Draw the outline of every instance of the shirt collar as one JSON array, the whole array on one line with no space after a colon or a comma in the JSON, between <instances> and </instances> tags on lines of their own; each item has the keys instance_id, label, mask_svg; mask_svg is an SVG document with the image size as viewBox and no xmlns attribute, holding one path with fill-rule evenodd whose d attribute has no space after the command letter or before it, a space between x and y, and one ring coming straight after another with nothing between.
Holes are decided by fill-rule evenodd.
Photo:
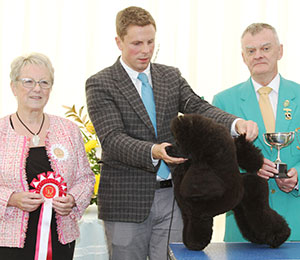
<instances>
[{"instance_id":1,"label":"shirt collar","mask_svg":"<svg viewBox=\"0 0 300 260\"><path fill-rule=\"evenodd\" d=\"M277 93L278 93L279 89L280 81L280 77L278 73L273 80L267 85L268 87L273 88L271 89ZM257 82L251 77L252 82L255 90L257 92L260 87L261 89L262 85Z\"/></svg>"},{"instance_id":2,"label":"shirt collar","mask_svg":"<svg viewBox=\"0 0 300 260\"><path fill-rule=\"evenodd\" d=\"M138 72L129 67L123 60L122 56L121 55L120 62L121 64L128 74L131 79L135 79L136 80L140 72ZM151 79L150 74L150 62L148 66L143 72L144 73L147 75L148 79Z\"/></svg>"}]
</instances>

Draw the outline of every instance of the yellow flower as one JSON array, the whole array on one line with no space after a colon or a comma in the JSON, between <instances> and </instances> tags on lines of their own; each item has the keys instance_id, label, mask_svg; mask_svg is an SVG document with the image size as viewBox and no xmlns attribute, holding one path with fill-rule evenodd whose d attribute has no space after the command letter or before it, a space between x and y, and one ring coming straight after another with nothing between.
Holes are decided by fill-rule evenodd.
<instances>
[{"instance_id":1,"label":"yellow flower","mask_svg":"<svg viewBox=\"0 0 300 260\"><path fill-rule=\"evenodd\" d=\"M97 147L98 147L98 143L97 140L90 140L86 143L85 144L85 149L88 154L92 149L93 149Z\"/></svg>"},{"instance_id":2,"label":"yellow flower","mask_svg":"<svg viewBox=\"0 0 300 260\"><path fill-rule=\"evenodd\" d=\"M84 110L84 106L81 106L78 112L77 111L74 104L72 107L64 106L67 110L66 114L65 112L66 117L71 118L79 125L85 145L85 149L88 161L93 172L95 176L96 182L94 188L94 194L91 199L90 204L97 203L97 198L98 188L100 181L100 176L101 168L99 164L99 160L101 156L101 145L96 135L96 132L92 123L89 118L87 113L83 112ZM63 151L65 156L66 158L66 151Z\"/></svg>"},{"instance_id":3,"label":"yellow flower","mask_svg":"<svg viewBox=\"0 0 300 260\"><path fill-rule=\"evenodd\" d=\"M94 194L97 195L98 193L99 184L100 180L100 174L96 174L95 177L96 181L94 187Z\"/></svg>"},{"instance_id":4,"label":"yellow flower","mask_svg":"<svg viewBox=\"0 0 300 260\"><path fill-rule=\"evenodd\" d=\"M85 124L85 127L89 133L94 134L96 133L93 125L89 120L89 122Z\"/></svg>"}]
</instances>

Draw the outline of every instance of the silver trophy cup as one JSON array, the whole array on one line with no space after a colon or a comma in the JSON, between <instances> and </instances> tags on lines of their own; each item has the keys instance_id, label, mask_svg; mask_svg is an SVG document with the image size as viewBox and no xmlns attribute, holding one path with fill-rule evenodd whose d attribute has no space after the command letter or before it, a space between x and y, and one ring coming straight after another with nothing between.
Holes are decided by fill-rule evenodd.
<instances>
[{"instance_id":1,"label":"silver trophy cup","mask_svg":"<svg viewBox=\"0 0 300 260\"><path fill-rule=\"evenodd\" d=\"M293 142L295 133L292 131L290 132L289 132L267 133L263 134L264 141L268 146L276 148L278 152L277 153L277 159L275 160L276 168L280 172L273 177L277 178L288 178L287 173L287 164L280 161L280 149L287 146Z\"/></svg>"}]
</instances>

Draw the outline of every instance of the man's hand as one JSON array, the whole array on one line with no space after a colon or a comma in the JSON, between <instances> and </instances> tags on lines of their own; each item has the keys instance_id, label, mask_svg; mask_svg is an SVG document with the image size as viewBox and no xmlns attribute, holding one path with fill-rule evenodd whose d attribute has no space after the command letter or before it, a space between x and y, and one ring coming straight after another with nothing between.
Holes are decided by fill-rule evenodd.
<instances>
[{"instance_id":1,"label":"man's hand","mask_svg":"<svg viewBox=\"0 0 300 260\"><path fill-rule=\"evenodd\" d=\"M287 176L288 174L289 178L278 178L277 177L276 182L279 188L283 191L287 193L292 191L295 187L298 181L298 176L297 171L295 168L292 168L288 171Z\"/></svg>"},{"instance_id":2,"label":"man's hand","mask_svg":"<svg viewBox=\"0 0 300 260\"><path fill-rule=\"evenodd\" d=\"M295 187L298 181L298 176L297 172L295 168L291 168L288 172L287 174L289 178L276 178L275 180L278 186L282 191L287 192L287 193L292 191ZM274 174L278 174L278 171L275 167L275 163L265 158L264 159L264 163L262 167L257 173L257 175L263 178L268 180L269 178L274 177Z\"/></svg>"},{"instance_id":3,"label":"man's hand","mask_svg":"<svg viewBox=\"0 0 300 260\"><path fill-rule=\"evenodd\" d=\"M65 197L58 197L54 198L52 204L54 209L56 213L62 216L66 216L69 215L72 210L72 209L75 205L75 200L73 196L69 194Z\"/></svg>"},{"instance_id":4,"label":"man's hand","mask_svg":"<svg viewBox=\"0 0 300 260\"><path fill-rule=\"evenodd\" d=\"M170 146L172 145L169 143L162 143L160 144L155 144L153 147L152 151L152 155L153 159L160 159L165 161L166 163L171 164L180 164L186 161L188 159L184 158L170 157L166 152L165 147Z\"/></svg>"},{"instance_id":5,"label":"man's hand","mask_svg":"<svg viewBox=\"0 0 300 260\"><path fill-rule=\"evenodd\" d=\"M235 127L236 132L239 134L246 134L246 139L250 141L251 141L255 140L258 134L258 128L257 124L253 121L249 120L247 121L242 119L238 119L240 120L237 120Z\"/></svg>"},{"instance_id":6,"label":"man's hand","mask_svg":"<svg viewBox=\"0 0 300 260\"><path fill-rule=\"evenodd\" d=\"M11 206L16 207L22 210L27 212L31 212L37 209L44 201L43 197L39 194L31 192L13 192L8 201L8 206Z\"/></svg>"},{"instance_id":7,"label":"man's hand","mask_svg":"<svg viewBox=\"0 0 300 260\"><path fill-rule=\"evenodd\" d=\"M265 158L264 157L264 162L261 168L257 173L257 175L263 178L268 180L270 178L274 177L274 174L278 174L278 170L274 167L276 167L275 163Z\"/></svg>"}]
</instances>

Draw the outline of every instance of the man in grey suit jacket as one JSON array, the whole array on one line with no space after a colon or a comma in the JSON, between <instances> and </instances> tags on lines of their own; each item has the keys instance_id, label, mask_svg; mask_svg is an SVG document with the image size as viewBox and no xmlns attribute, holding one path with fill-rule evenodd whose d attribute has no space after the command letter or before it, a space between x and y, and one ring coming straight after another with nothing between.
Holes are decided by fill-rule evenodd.
<instances>
[{"instance_id":1,"label":"man in grey suit jacket","mask_svg":"<svg viewBox=\"0 0 300 260\"><path fill-rule=\"evenodd\" d=\"M162 161L170 165L185 162L184 158L169 157L164 148L174 142L170 129L170 121L180 113L199 113L225 125L231 131L238 133L245 133L248 139L253 140L257 135L257 125L253 122L239 119L209 104L196 95L177 69L169 66L151 63L155 42L156 24L150 13L139 7L129 7L119 12L116 21L117 33L116 42L123 55L111 66L90 77L86 83L87 102L89 114L101 143L103 151L102 156L103 163L98 199L99 217L104 220L109 251L111 259L134 260L142 260L148 258L158 260L167 259L167 242L170 228L170 241L181 241L182 225L181 214L174 200L171 178L171 172L165 180L156 175ZM142 83L138 78L138 74L144 72L154 92L156 119L156 130L153 125L141 98Z\"/></svg>"}]
</instances>

